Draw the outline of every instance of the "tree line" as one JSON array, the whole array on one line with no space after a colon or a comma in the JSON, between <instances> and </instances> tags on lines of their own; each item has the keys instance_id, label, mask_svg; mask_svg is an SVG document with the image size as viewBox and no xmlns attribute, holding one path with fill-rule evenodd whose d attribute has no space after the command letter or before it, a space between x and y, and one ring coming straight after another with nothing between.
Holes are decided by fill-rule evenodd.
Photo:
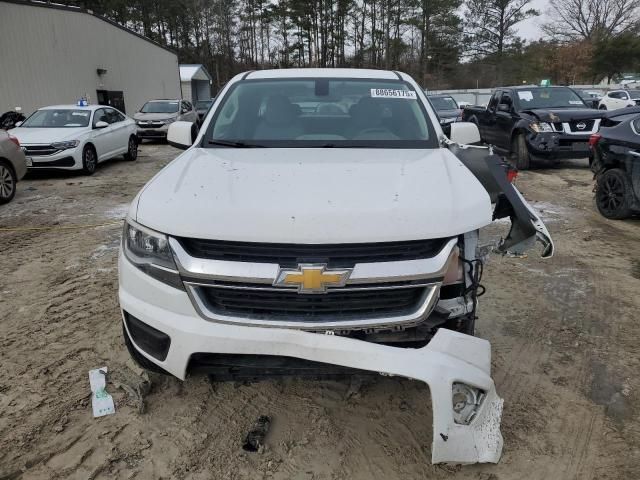
<instances>
[{"instance_id":1,"label":"tree line","mask_svg":"<svg viewBox=\"0 0 640 480\"><path fill-rule=\"evenodd\" d=\"M551 3L548 22L542 26L546 36L537 41L526 42L518 36L518 26L525 20L541 14L531 7L531 0L155 0L77 0L72 3L106 17L176 51L181 63L202 63L214 77L218 89L236 73L250 69L297 67L351 67L392 69L406 71L427 89L490 87L505 84L533 83L547 77L556 83L594 83L604 78L613 78L625 70L640 70L640 0L565 0Z\"/></svg>"}]
</instances>

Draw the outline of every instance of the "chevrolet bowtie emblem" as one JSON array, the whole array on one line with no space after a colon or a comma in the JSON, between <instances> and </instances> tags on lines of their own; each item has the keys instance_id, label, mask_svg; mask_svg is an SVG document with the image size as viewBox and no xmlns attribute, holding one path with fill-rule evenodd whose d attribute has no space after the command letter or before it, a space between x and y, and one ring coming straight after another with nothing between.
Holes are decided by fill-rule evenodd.
<instances>
[{"instance_id":1,"label":"chevrolet bowtie emblem","mask_svg":"<svg viewBox=\"0 0 640 480\"><path fill-rule=\"evenodd\" d=\"M274 286L291 287L296 286L299 293L327 293L327 287L340 287L344 286L351 273L351 269L328 269L326 264L300 264L297 269L280 269L277 277L273 284Z\"/></svg>"}]
</instances>

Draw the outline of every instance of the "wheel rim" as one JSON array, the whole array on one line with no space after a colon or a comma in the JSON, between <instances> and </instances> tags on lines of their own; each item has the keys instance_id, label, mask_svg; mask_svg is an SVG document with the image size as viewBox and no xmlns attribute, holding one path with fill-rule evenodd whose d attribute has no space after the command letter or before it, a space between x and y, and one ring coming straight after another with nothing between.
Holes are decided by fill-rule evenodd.
<instances>
[{"instance_id":1,"label":"wheel rim","mask_svg":"<svg viewBox=\"0 0 640 480\"><path fill-rule=\"evenodd\" d=\"M87 149L85 152L85 165L87 170L92 171L95 169L96 162L95 161L95 156L92 149Z\"/></svg>"},{"instance_id":2,"label":"wheel rim","mask_svg":"<svg viewBox=\"0 0 640 480\"><path fill-rule=\"evenodd\" d=\"M133 159L137 158L137 143L134 138L130 138L129 143L129 154Z\"/></svg>"},{"instance_id":3,"label":"wheel rim","mask_svg":"<svg viewBox=\"0 0 640 480\"><path fill-rule=\"evenodd\" d=\"M603 210L610 212L615 212L623 205L625 192L623 183L615 176L610 175L605 178L598 190L598 201Z\"/></svg>"},{"instance_id":4,"label":"wheel rim","mask_svg":"<svg viewBox=\"0 0 640 480\"><path fill-rule=\"evenodd\" d=\"M0 165L0 197L5 199L10 197L13 193L15 187L15 183L11 174L8 168Z\"/></svg>"}]
</instances>

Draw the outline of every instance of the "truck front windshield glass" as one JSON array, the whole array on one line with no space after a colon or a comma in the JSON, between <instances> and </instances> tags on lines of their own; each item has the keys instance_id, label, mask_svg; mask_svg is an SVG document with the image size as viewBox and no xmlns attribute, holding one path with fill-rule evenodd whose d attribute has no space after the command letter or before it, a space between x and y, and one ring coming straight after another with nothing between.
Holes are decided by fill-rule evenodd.
<instances>
[{"instance_id":1,"label":"truck front windshield glass","mask_svg":"<svg viewBox=\"0 0 640 480\"><path fill-rule=\"evenodd\" d=\"M517 100L521 110L526 110L548 108L587 108L582 99L573 90L566 88L534 88L530 89L517 89Z\"/></svg>"},{"instance_id":2,"label":"truck front windshield glass","mask_svg":"<svg viewBox=\"0 0 640 480\"><path fill-rule=\"evenodd\" d=\"M91 114L91 110L57 109L48 109L44 110L39 110L34 113L20 126L26 128L69 128L88 127Z\"/></svg>"},{"instance_id":3,"label":"truck front windshield glass","mask_svg":"<svg viewBox=\"0 0 640 480\"><path fill-rule=\"evenodd\" d=\"M149 102L145 103L140 112L145 113L178 113L178 101L169 101L167 102Z\"/></svg>"},{"instance_id":4,"label":"truck front windshield glass","mask_svg":"<svg viewBox=\"0 0 640 480\"><path fill-rule=\"evenodd\" d=\"M254 146L284 148L306 147L417 148L436 148L437 143L434 131L416 91L404 81L360 79L326 79L290 79L246 80L233 85L226 94L216 111L203 143L203 147L217 147L221 146L248 147Z\"/></svg>"}]
</instances>

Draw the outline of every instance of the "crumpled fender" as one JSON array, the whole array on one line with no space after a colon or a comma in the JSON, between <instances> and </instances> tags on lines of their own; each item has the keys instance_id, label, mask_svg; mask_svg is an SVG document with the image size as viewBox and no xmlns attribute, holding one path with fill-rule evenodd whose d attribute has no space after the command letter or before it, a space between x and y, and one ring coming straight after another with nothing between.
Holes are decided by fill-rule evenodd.
<instances>
[{"instance_id":1,"label":"crumpled fender","mask_svg":"<svg viewBox=\"0 0 640 480\"><path fill-rule=\"evenodd\" d=\"M542 258L548 258L553 255L555 247L552 239L545 225L514 185L508 181L505 170L505 162L496 154L487 154L489 150L483 147L467 147L455 144L448 144L449 148L457 157L474 175L487 191L492 201L495 205L493 220L510 217L512 225L508 234L498 247L498 252L507 253L522 254L533 247L537 241L543 245Z\"/></svg>"}]
</instances>

